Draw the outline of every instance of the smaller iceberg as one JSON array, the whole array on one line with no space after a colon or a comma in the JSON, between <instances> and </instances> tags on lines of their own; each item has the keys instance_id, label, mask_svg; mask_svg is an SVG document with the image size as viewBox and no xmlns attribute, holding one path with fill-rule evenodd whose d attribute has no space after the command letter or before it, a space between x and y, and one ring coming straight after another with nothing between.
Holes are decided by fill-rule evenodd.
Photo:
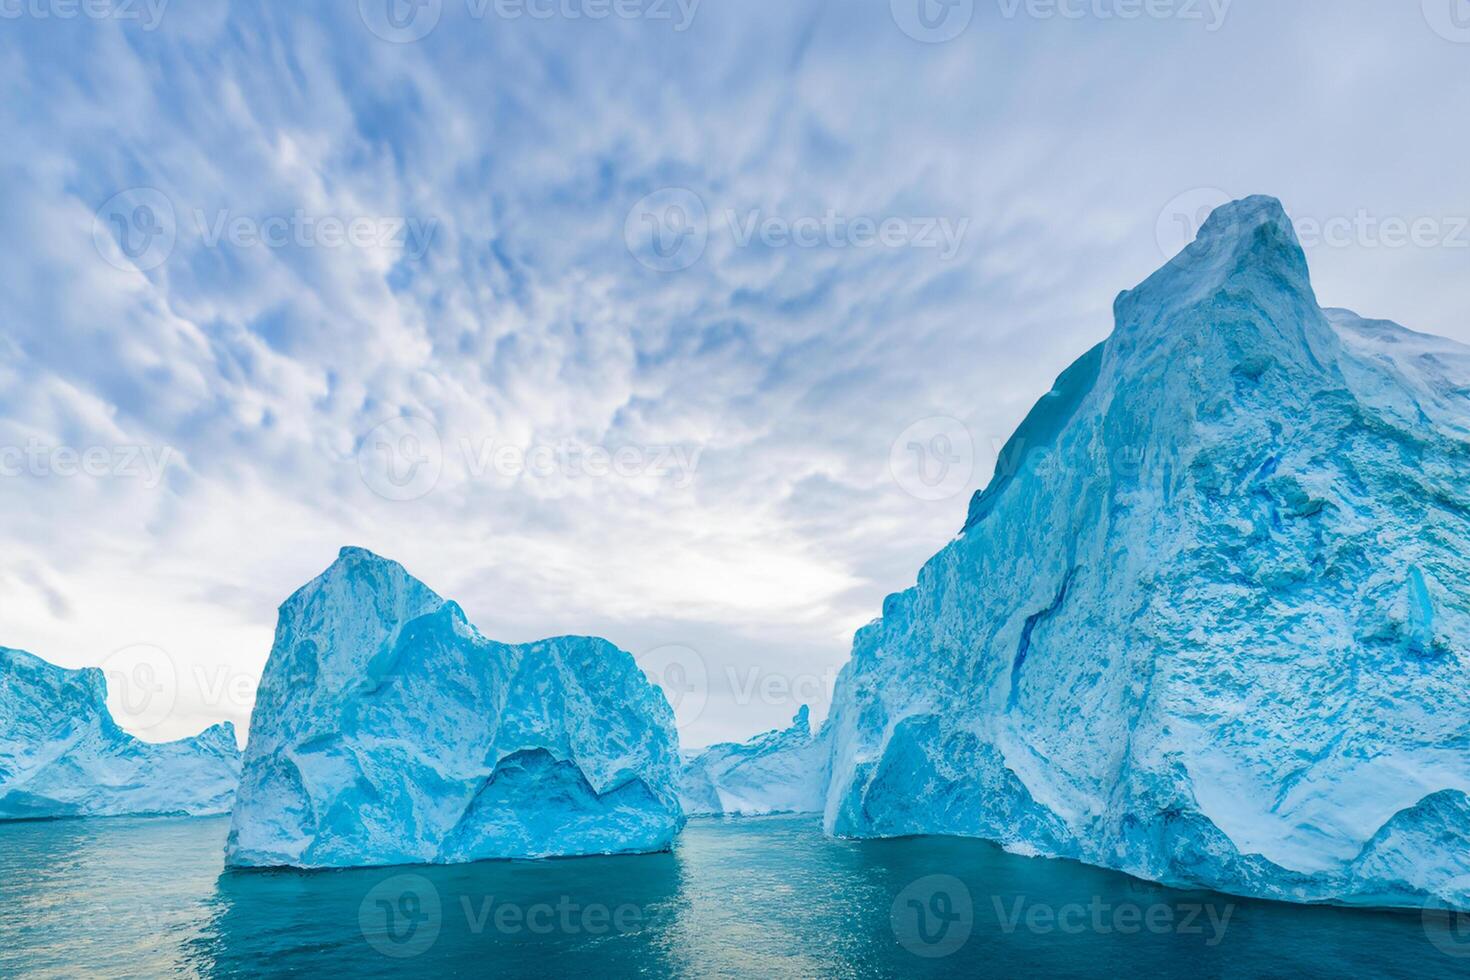
<instances>
[{"instance_id":1,"label":"smaller iceberg","mask_svg":"<svg viewBox=\"0 0 1470 980\"><path fill-rule=\"evenodd\" d=\"M192 738L160 744L144 742L121 729L108 711L104 673L96 667L69 671L18 649L0 648L0 820L136 815L216 815L230 812L241 769L241 756L232 724L218 724Z\"/></svg>"},{"instance_id":2,"label":"smaller iceberg","mask_svg":"<svg viewBox=\"0 0 1470 980\"><path fill-rule=\"evenodd\" d=\"M781 813L818 813L824 809L828 767L828 741L811 730L808 705L801 706L788 729L768 731L742 743L720 743L687 757L680 780L680 800L686 815L765 815Z\"/></svg>"},{"instance_id":3,"label":"smaller iceberg","mask_svg":"<svg viewBox=\"0 0 1470 980\"><path fill-rule=\"evenodd\" d=\"M443 599L397 564L359 548L343 548L336 563L285 601L254 711L239 796L227 845L227 863L237 867L285 866L311 868L463 863L477 860L664 851L683 824L677 793L679 758L673 712L661 691L650 683L630 654L599 638L562 637L521 645L500 644L481 636L456 603Z\"/></svg>"}]
</instances>

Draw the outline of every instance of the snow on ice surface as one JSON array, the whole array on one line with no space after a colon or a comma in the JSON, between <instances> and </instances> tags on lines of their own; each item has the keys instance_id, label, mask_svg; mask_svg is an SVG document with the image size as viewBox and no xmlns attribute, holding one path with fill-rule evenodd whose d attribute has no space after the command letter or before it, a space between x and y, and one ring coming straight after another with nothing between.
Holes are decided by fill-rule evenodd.
<instances>
[{"instance_id":1,"label":"snow on ice surface","mask_svg":"<svg viewBox=\"0 0 1470 980\"><path fill-rule=\"evenodd\" d=\"M680 786L681 804L686 815L764 815L780 813L817 813L823 811L827 761L829 754L827 741L811 732L808 707L803 704L788 729L766 732L742 743L721 743L699 752L685 763Z\"/></svg>"},{"instance_id":2,"label":"snow on ice surface","mask_svg":"<svg viewBox=\"0 0 1470 980\"><path fill-rule=\"evenodd\" d=\"M652 851L666 848L683 823L677 795L679 756L672 710L627 653L598 638L564 637L516 646L489 641L467 622L457 603L442 599L397 564L360 549L346 548L329 569L285 602L254 710L242 781L226 852L233 866L343 867Z\"/></svg>"},{"instance_id":3,"label":"snow on ice surface","mask_svg":"<svg viewBox=\"0 0 1470 980\"><path fill-rule=\"evenodd\" d=\"M146 743L118 727L107 708L106 680L100 669L67 670L22 651L0 647L0 820L92 816L151 815L214 815L229 812L242 764L233 725L219 724L194 737L168 743Z\"/></svg>"},{"instance_id":4,"label":"snow on ice surface","mask_svg":"<svg viewBox=\"0 0 1470 980\"><path fill-rule=\"evenodd\" d=\"M1470 907L1470 682L1470 349L1390 324L1318 308L1301 248L1278 201L1256 197L1221 207L1191 246L1142 285L1118 298L1114 333L1065 372L1008 443L992 484L974 498L963 533L924 567L914 588L886 599L882 618L859 631L828 721L834 754L824 822L837 835L961 834L991 838L1018 852L1071 857L1157 881L1286 900Z\"/></svg>"}]
</instances>

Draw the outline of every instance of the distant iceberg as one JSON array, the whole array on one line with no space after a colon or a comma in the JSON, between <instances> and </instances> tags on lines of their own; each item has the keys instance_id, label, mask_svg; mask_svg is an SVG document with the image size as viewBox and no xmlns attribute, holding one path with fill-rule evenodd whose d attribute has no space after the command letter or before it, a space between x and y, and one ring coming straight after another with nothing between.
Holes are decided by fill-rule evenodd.
<instances>
[{"instance_id":1,"label":"distant iceberg","mask_svg":"<svg viewBox=\"0 0 1470 980\"><path fill-rule=\"evenodd\" d=\"M121 730L108 711L106 681L100 669L68 670L23 651L0 647L0 820L133 815L218 815L230 811L242 764L234 729L228 722L214 726L195 737L162 744L144 742Z\"/></svg>"},{"instance_id":2,"label":"distant iceberg","mask_svg":"<svg viewBox=\"0 0 1470 980\"><path fill-rule=\"evenodd\" d=\"M1345 311L1319 309L1293 227L1277 200L1254 197L1219 209L1184 253L1115 303L1115 331L1060 376L1003 449L993 481L973 499L962 534L921 569L916 587L886 599L882 618L861 630L839 682L829 725L834 757L824 823L838 836L949 834L987 837L1021 853L1069 857L1161 882L1292 901L1470 908L1470 349Z\"/></svg>"},{"instance_id":3,"label":"distant iceberg","mask_svg":"<svg viewBox=\"0 0 1470 980\"><path fill-rule=\"evenodd\" d=\"M802 706L787 729L767 732L742 743L721 743L699 752L686 761L681 778L680 793L682 807L687 815L763 815L781 813L820 813L824 806L829 751L827 741L811 731L808 706Z\"/></svg>"},{"instance_id":4,"label":"distant iceberg","mask_svg":"<svg viewBox=\"0 0 1470 980\"><path fill-rule=\"evenodd\" d=\"M684 821L678 799L679 751L672 709L627 653L599 638L565 637L516 646L489 641L468 623L458 604L444 600L395 563L361 549L345 548L331 568L285 601L253 714L242 780L227 846L227 862L234 866L343 867L656 851L667 848Z\"/></svg>"}]
</instances>

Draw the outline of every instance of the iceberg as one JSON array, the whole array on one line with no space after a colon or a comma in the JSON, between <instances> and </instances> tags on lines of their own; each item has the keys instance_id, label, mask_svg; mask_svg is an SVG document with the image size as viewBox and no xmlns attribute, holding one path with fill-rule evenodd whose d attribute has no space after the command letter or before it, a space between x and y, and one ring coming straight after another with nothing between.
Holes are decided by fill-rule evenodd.
<instances>
[{"instance_id":1,"label":"iceberg","mask_svg":"<svg viewBox=\"0 0 1470 980\"><path fill-rule=\"evenodd\" d=\"M835 693L825 827L836 836L965 835L991 839L1018 853L1070 858L1164 883L1288 901L1470 909L1470 438L1470 347L1318 305L1292 224L1277 200L1256 196L1214 212L1194 243L1141 285L1117 298L1113 333L1064 372L1003 448L993 481L973 498L961 533L922 568L914 587L885 601L881 617L858 632Z\"/></svg>"},{"instance_id":2,"label":"iceberg","mask_svg":"<svg viewBox=\"0 0 1470 980\"><path fill-rule=\"evenodd\" d=\"M0 820L137 815L219 815L230 811L242 764L233 726L227 722L211 727L196 737L166 743L145 743L119 727L107 708L107 682L101 669L68 670L21 650L0 647Z\"/></svg>"},{"instance_id":3,"label":"iceberg","mask_svg":"<svg viewBox=\"0 0 1470 980\"><path fill-rule=\"evenodd\" d=\"M808 706L802 705L788 729L766 732L742 743L720 743L686 758L680 781L680 801L686 816L730 815L750 816L784 813L821 813L824 808L829 749L826 739L811 732Z\"/></svg>"},{"instance_id":4,"label":"iceberg","mask_svg":"<svg viewBox=\"0 0 1470 980\"><path fill-rule=\"evenodd\" d=\"M627 653L600 638L564 637L517 646L488 641L469 623L458 604L441 598L397 564L362 549L344 547L335 564L284 602L252 717L240 788L227 843L227 863L237 867L284 866L307 868L456 863L480 860L657 851L667 849L684 820L678 801L679 752L672 709Z\"/></svg>"}]
</instances>

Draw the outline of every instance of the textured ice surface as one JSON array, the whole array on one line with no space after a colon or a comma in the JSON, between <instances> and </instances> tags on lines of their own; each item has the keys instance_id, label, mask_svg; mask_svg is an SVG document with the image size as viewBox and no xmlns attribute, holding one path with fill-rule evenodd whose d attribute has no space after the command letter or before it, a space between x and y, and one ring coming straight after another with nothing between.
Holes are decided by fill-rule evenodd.
<instances>
[{"instance_id":1,"label":"textured ice surface","mask_svg":"<svg viewBox=\"0 0 1470 980\"><path fill-rule=\"evenodd\" d=\"M468 622L457 604L442 599L397 564L360 549L346 548L327 571L293 595L280 609L276 636L254 709L239 796L228 842L228 862L237 866L339 867L647 851L665 849L683 822L677 796L679 757L673 714L661 691L649 683L629 654L600 639L568 636L515 647L487 640Z\"/></svg>"},{"instance_id":2,"label":"textured ice surface","mask_svg":"<svg viewBox=\"0 0 1470 980\"><path fill-rule=\"evenodd\" d=\"M861 630L838 686L830 727L834 745L825 823L837 835L963 834L992 838L1018 852L1072 857L1160 881L1284 899L1391 905L1470 903L1470 507L1470 349L1384 322L1317 307L1303 253L1278 201L1255 197L1217 210L1193 245L1139 287L1117 299L1113 335L1069 368L1013 435L990 486L975 496L963 533L922 568L916 587L887 599L880 619Z\"/></svg>"},{"instance_id":3,"label":"textured ice surface","mask_svg":"<svg viewBox=\"0 0 1470 980\"><path fill-rule=\"evenodd\" d=\"M88 816L143 815L212 815L229 812L242 764L233 727L225 722L191 738L168 743L146 743L118 727L107 708L106 680L100 669L68 670L18 650L0 648L0 820Z\"/></svg>"},{"instance_id":4,"label":"textured ice surface","mask_svg":"<svg viewBox=\"0 0 1470 980\"><path fill-rule=\"evenodd\" d=\"M815 813L823 811L829 752L826 740L812 733L807 706L803 705L787 729L769 731L742 743L721 743L699 752L685 763L679 795L686 815L761 815L779 813Z\"/></svg>"}]
</instances>

